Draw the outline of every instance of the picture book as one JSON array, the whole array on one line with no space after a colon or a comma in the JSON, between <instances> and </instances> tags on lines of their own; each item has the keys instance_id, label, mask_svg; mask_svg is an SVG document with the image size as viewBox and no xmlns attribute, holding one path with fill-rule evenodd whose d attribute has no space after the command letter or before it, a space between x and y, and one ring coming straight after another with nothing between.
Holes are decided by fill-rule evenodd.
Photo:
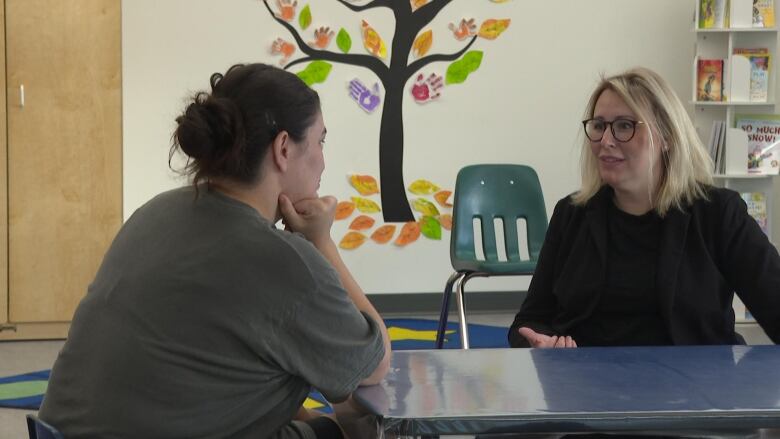
<instances>
[{"instance_id":1,"label":"picture book","mask_svg":"<svg viewBox=\"0 0 780 439\"><path fill-rule=\"evenodd\" d=\"M774 114L754 114L750 115L736 115L736 127L746 132L748 137L748 173L775 175L780 173L780 115Z\"/></svg>"},{"instance_id":2,"label":"picture book","mask_svg":"<svg viewBox=\"0 0 780 439\"><path fill-rule=\"evenodd\" d=\"M768 234L768 227L767 204L766 197L763 192L743 192L740 194L747 206L748 214L756 220L762 231L766 234Z\"/></svg>"},{"instance_id":3,"label":"picture book","mask_svg":"<svg viewBox=\"0 0 780 439\"><path fill-rule=\"evenodd\" d=\"M720 59L699 59L697 62L697 101L723 101L723 82L724 60Z\"/></svg>"},{"instance_id":4,"label":"picture book","mask_svg":"<svg viewBox=\"0 0 780 439\"><path fill-rule=\"evenodd\" d=\"M698 26L700 29L721 28L725 28L729 27L728 21L727 0L699 0L699 21Z\"/></svg>"},{"instance_id":5,"label":"picture book","mask_svg":"<svg viewBox=\"0 0 780 439\"><path fill-rule=\"evenodd\" d=\"M753 0L753 8L752 17L753 27L757 27L770 28L775 26L774 7L774 0Z\"/></svg>"},{"instance_id":6,"label":"picture book","mask_svg":"<svg viewBox=\"0 0 780 439\"><path fill-rule=\"evenodd\" d=\"M732 51L736 55L742 55L749 59L750 63L750 73L749 100L752 102L766 102L768 99L768 95L770 63L770 55L767 48L736 48Z\"/></svg>"}]
</instances>

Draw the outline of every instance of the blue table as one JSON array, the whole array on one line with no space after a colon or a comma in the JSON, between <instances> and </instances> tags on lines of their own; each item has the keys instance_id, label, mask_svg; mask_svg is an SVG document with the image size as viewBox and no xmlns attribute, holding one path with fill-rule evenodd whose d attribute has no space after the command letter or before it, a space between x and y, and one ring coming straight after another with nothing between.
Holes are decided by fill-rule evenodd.
<instances>
[{"instance_id":1,"label":"blue table","mask_svg":"<svg viewBox=\"0 0 780 439\"><path fill-rule=\"evenodd\" d=\"M367 411L377 415L384 432L404 435L469 434L515 432L676 431L705 431L780 427L780 346L696 346L692 347L644 347L622 348L443 350L394 352L390 373L380 385L360 388L353 396Z\"/></svg>"}]
</instances>

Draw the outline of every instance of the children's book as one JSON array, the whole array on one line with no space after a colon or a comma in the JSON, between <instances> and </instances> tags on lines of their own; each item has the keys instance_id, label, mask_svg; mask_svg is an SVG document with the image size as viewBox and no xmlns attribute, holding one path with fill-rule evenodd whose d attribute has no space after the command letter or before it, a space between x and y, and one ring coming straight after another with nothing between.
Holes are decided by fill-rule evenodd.
<instances>
[{"instance_id":1,"label":"children's book","mask_svg":"<svg viewBox=\"0 0 780 439\"><path fill-rule=\"evenodd\" d=\"M723 82L724 60L720 59L699 59L697 63L697 101L723 101Z\"/></svg>"},{"instance_id":2,"label":"children's book","mask_svg":"<svg viewBox=\"0 0 780 439\"><path fill-rule=\"evenodd\" d=\"M724 59L699 59L697 62L697 100L702 101L719 101L723 100L723 83Z\"/></svg>"},{"instance_id":3,"label":"children's book","mask_svg":"<svg viewBox=\"0 0 780 439\"><path fill-rule=\"evenodd\" d=\"M698 26L700 29L721 28L725 28L729 27L728 18L727 0L699 0L699 21Z\"/></svg>"},{"instance_id":4,"label":"children's book","mask_svg":"<svg viewBox=\"0 0 780 439\"><path fill-rule=\"evenodd\" d=\"M753 27L771 28L775 26L774 7L774 0L753 0Z\"/></svg>"},{"instance_id":5,"label":"children's book","mask_svg":"<svg viewBox=\"0 0 780 439\"><path fill-rule=\"evenodd\" d=\"M768 223L766 195L762 192L744 192L740 194L747 206L748 214L756 220L762 231L766 234L768 234Z\"/></svg>"},{"instance_id":6,"label":"children's book","mask_svg":"<svg viewBox=\"0 0 780 439\"><path fill-rule=\"evenodd\" d=\"M768 89L770 65L770 55L767 48L735 48L732 52L736 55L742 55L749 59L750 63L750 87L749 100L752 102L766 102L768 99Z\"/></svg>"},{"instance_id":7,"label":"children's book","mask_svg":"<svg viewBox=\"0 0 780 439\"><path fill-rule=\"evenodd\" d=\"M780 114L746 114L744 115L736 115L736 127L741 129L747 133L748 139L748 173L775 175L780 174Z\"/></svg>"}]
</instances>

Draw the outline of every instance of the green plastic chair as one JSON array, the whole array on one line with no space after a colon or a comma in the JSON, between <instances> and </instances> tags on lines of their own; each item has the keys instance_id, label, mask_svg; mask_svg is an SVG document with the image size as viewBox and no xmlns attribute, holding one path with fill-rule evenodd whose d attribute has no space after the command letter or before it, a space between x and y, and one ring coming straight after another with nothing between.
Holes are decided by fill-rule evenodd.
<instances>
[{"instance_id":1,"label":"green plastic chair","mask_svg":"<svg viewBox=\"0 0 780 439\"><path fill-rule=\"evenodd\" d=\"M468 349L469 345L466 320L465 283L474 277L530 275L534 272L547 229L547 216L541 186L536 172L530 167L523 165L495 164L481 164L464 167L458 172L455 188L450 252L451 262L455 272L448 280L444 291L435 348L442 349L449 310L449 298L456 287L462 348ZM518 237L517 219L524 219L526 223L528 259L522 259ZM494 224L496 217L502 220L506 258L499 259L496 230ZM474 218L479 218L481 225L481 241L484 258L478 258L475 240Z\"/></svg>"}]
</instances>

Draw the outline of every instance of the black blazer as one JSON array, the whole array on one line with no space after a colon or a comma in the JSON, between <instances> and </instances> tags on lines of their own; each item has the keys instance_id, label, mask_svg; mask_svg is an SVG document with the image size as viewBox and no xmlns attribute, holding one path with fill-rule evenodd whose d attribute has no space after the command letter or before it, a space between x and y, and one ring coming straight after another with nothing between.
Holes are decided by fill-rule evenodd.
<instances>
[{"instance_id":1,"label":"black blazer","mask_svg":"<svg viewBox=\"0 0 780 439\"><path fill-rule=\"evenodd\" d=\"M656 290L660 298L662 316L674 345L736 344L742 341L734 328L735 319L732 307L734 290L775 344L780 342L780 256L756 222L748 215L745 203L735 191L711 187L707 191L709 200L699 200L682 210L672 208L663 220L656 277ZM590 316L605 285L607 252L607 212L614 191L606 185L584 206L574 206L569 196L560 200L555 207L528 294L509 331L509 342L512 347L529 347L528 342L516 332L519 327L524 326L549 335L568 335L570 329Z\"/></svg>"}]
</instances>

